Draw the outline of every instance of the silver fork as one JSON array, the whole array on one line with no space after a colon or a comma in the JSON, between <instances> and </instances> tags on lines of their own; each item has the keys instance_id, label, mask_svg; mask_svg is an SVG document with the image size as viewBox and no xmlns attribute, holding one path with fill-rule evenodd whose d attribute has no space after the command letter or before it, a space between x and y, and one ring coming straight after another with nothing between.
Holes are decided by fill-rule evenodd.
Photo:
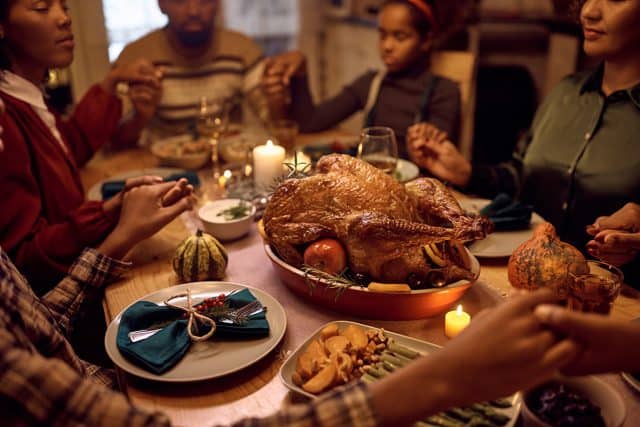
<instances>
[{"instance_id":1,"label":"silver fork","mask_svg":"<svg viewBox=\"0 0 640 427\"><path fill-rule=\"evenodd\" d=\"M257 314L263 311L266 311L266 307L263 306L260 301L256 300L236 310L230 312L221 319L221 322L225 323L229 323L228 320L232 323L241 325L247 322L249 317L253 315Z\"/></svg>"}]
</instances>

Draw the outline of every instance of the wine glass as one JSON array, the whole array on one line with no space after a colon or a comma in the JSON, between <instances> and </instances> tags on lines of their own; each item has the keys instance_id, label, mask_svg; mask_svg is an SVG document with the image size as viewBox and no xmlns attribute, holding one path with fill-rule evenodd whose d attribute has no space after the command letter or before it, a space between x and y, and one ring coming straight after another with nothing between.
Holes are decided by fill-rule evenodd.
<instances>
[{"instance_id":1,"label":"wine glass","mask_svg":"<svg viewBox=\"0 0 640 427\"><path fill-rule=\"evenodd\" d=\"M395 135L393 130L388 127L377 126L363 129L361 133L357 153L357 157L371 164L386 173L391 174L396 168L398 157L398 149Z\"/></svg>"},{"instance_id":2,"label":"wine glass","mask_svg":"<svg viewBox=\"0 0 640 427\"><path fill-rule=\"evenodd\" d=\"M211 157L213 165L214 177L217 178L220 172L219 157L219 141L221 136L225 131L227 127L229 119L229 108L228 104L224 98L214 98L202 97L200 101L200 107L198 113L196 129L200 137L204 138L210 142L212 149Z\"/></svg>"}]
</instances>

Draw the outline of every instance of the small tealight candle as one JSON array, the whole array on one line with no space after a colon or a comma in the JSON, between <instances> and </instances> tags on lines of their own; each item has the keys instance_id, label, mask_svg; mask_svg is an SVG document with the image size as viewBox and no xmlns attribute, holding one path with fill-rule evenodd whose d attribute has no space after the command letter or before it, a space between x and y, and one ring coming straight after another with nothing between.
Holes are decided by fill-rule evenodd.
<instances>
[{"instance_id":1,"label":"small tealight candle","mask_svg":"<svg viewBox=\"0 0 640 427\"><path fill-rule=\"evenodd\" d=\"M449 338L453 338L456 336L469 325L471 319L470 315L462 310L462 305L458 305L457 309L454 311L447 312L445 316L445 335Z\"/></svg>"},{"instance_id":2,"label":"small tealight candle","mask_svg":"<svg viewBox=\"0 0 640 427\"><path fill-rule=\"evenodd\" d=\"M221 189L225 189L227 183L232 176L231 170L226 169L223 173L218 179L218 184Z\"/></svg>"},{"instance_id":3,"label":"small tealight candle","mask_svg":"<svg viewBox=\"0 0 640 427\"><path fill-rule=\"evenodd\" d=\"M283 174L282 166L285 158L285 148L276 145L269 139L265 145L258 146L253 149L253 169L255 184L258 189L265 190L272 186L275 180Z\"/></svg>"}]
</instances>

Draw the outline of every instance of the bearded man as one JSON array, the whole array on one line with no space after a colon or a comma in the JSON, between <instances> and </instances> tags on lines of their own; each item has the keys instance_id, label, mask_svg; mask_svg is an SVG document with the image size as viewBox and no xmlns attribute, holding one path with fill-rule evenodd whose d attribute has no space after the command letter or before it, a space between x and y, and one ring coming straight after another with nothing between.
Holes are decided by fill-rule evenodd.
<instances>
[{"instance_id":1,"label":"bearded man","mask_svg":"<svg viewBox=\"0 0 640 427\"><path fill-rule=\"evenodd\" d=\"M244 107L249 104L237 102L243 98L254 100L260 96L258 86L262 72L262 51L256 43L245 35L218 27L216 18L220 9L220 0L158 0L159 9L169 18L166 26L148 33L125 47L116 62L126 63L139 58L148 59L154 67L154 71L162 80L161 88L156 90L134 85L127 87L129 96L125 98L125 114L115 138L120 142L138 141L145 128L144 141L193 131L203 97L229 101L226 105L244 106L234 113L239 117L243 113L245 122L258 119L252 110Z\"/></svg>"}]
</instances>

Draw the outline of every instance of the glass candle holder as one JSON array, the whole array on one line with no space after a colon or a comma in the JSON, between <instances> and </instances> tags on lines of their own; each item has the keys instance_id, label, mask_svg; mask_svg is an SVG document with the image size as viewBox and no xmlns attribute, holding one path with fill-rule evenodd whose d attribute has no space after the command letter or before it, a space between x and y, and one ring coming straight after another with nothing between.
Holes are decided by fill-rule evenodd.
<instances>
[{"instance_id":1,"label":"glass candle holder","mask_svg":"<svg viewBox=\"0 0 640 427\"><path fill-rule=\"evenodd\" d=\"M572 310L604 314L608 314L611 310L613 303L619 294L623 281L623 273L616 267L600 261L587 261L589 272L585 274L577 275L572 275L572 280L569 285L567 298L568 308Z\"/></svg>"}]
</instances>

